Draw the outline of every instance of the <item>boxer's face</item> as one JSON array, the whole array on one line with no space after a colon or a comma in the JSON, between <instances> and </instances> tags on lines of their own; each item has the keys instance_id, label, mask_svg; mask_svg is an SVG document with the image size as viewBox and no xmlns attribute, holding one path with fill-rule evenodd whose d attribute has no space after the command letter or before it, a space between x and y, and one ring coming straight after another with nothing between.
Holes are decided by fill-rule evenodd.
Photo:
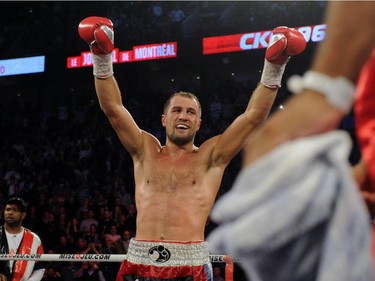
<instances>
[{"instance_id":1,"label":"boxer's face","mask_svg":"<svg viewBox=\"0 0 375 281\"><path fill-rule=\"evenodd\" d=\"M166 128L166 132L167 138L177 145L183 145L193 141L196 133L200 129L201 122L198 104L196 100L186 97L179 96L175 96L171 101L169 107L167 108L166 113L162 115L162 125Z\"/></svg>"}]
</instances>

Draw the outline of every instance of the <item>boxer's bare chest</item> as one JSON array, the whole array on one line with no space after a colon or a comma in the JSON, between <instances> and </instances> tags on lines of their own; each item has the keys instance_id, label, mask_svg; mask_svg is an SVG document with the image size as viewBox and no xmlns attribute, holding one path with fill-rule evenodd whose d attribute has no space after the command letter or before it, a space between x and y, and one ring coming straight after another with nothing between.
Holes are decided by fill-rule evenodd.
<instances>
[{"instance_id":1,"label":"boxer's bare chest","mask_svg":"<svg viewBox=\"0 0 375 281\"><path fill-rule=\"evenodd\" d=\"M199 184L204 174L204 167L201 163L199 158L194 156L190 157L185 156L179 157L163 156L154 159L145 165L145 176L146 184L156 189L160 192L172 192L177 189L193 188Z\"/></svg>"},{"instance_id":2,"label":"boxer's bare chest","mask_svg":"<svg viewBox=\"0 0 375 281\"><path fill-rule=\"evenodd\" d=\"M195 153L183 155L158 155L144 161L140 168L140 172L138 178L139 181L136 187L136 196L139 221L143 222L137 230L137 237L140 239L155 239L190 240L202 240L204 224L215 197L215 193L212 187L212 178L218 176L207 172L208 162L207 157L202 159L202 154Z\"/></svg>"}]
</instances>

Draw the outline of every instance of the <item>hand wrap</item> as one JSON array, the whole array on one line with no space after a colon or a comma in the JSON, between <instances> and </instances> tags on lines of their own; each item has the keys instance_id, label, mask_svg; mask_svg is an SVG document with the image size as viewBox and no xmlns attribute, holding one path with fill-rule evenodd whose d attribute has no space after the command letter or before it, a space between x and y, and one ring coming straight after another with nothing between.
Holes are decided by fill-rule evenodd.
<instances>
[{"instance_id":1,"label":"hand wrap","mask_svg":"<svg viewBox=\"0 0 375 281\"><path fill-rule=\"evenodd\" d=\"M302 77L297 75L290 77L287 83L288 88L292 93L296 94L301 93L305 90L310 90L315 91L325 96L328 102L334 106L338 108L346 114L350 111L353 104L354 97L355 91L355 85L348 79L342 76L335 77L331 77L322 73L317 72L313 71L307 71Z\"/></svg>"}]
</instances>

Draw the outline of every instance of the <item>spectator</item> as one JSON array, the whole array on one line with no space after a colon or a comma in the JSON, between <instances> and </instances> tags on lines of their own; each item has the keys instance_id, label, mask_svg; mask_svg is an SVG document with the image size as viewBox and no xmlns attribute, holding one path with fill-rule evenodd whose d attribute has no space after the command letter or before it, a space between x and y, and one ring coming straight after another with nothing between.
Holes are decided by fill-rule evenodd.
<instances>
[{"instance_id":1,"label":"spectator","mask_svg":"<svg viewBox=\"0 0 375 281\"><path fill-rule=\"evenodd\" d=\"M98 226L98 220L95 219L95 215L93 209L89 209L88 211L83 213L83 219L80 224L79 227L79 232L80 230L81 234L85 234L89 233L91 229L91 225L93 224L97 226Z\"/></svg>"},{"instance_id":2,"label":"spectator","mask_svg":"<svg viewBox=\"0 0 375 281\"><path fill-rule=\"evenodd\" d=\"M76 246L76 253L82 254L86 254L90 249L89 245L86 240L82 237L80 237L77 239Z\"/></svg>"},{"instance_id":3,"label":"spectator","mask_svg":"<svg viewBox=\"0 0 375 281\"><path fill-rule=\"evenodd\" d=\"M67 236L73 237L73 239L79 236L80 233L78 227L79 223L77 218L75 217L74 217L68 222L67 226L66 231Z\"/></svg>"},{"instance_id":4,"label":"spectator","mask_svg":"<svg viewBox=\"0 0 375 281\"><path fill-rule=\"evenodd\" d=\"M5 222L1 229L1 240L0 244L1 254L43 254L44 251L42 243L39 237L34 233L22 226L22 223L26 216L26 210L27 206L24 200L18 197L11 197L6 202L4 210L4 218ZM45 270L43 262L27 261L25 262L16 260L0 261L0 279L11 280L28 280L31 276L31 280L35 280L37 281L41 280L44 274Z\"/></svg>"},{"instance_id":5,"label":"spectator","mask_svg":"<svg viewBox=\"0 0 375 281\"><path fill-rule=\"evenodd\" d=\"M74 253L74 248L71 248L68 244L68 240L66 236L67 235L61 235L59 239L59 243L54 247L54 252L59 254L63 254Z\"/></svg>"},{"instance_id":6,"label":"spectator","mask_svg":"<svg viewBox=\"0 0 375 281\"><path fill-rule=\"evenodd\" d=\"M87 252L90 254L102 254L103 252L103 248L101 240L96 240L94 241L89 243L89 247L91 249Z\"/></svg>"},{"instance_id":7,"label":"spectator","mask_svg":"<svg viewBox=\"0 0 375 281\"><path fill-rule=\"evenodd\" d=\"M42 280L45 281L63 281L64 279L61 274L57 269L52 266L46 268L46 271Z\"/></svg>"},{"instance_id":8,"label":"spectator","mask_svg":"<svg viewBox=\"0 0 375 281\"><path fill-rule=\"evenodd\" d=\"M98 240L100 239L100 237L97 229L98 229L97 225L94 223L90 225L90 229L88 233L84 234L84 239L89 243L87 244L93 243Z\"/></svg>"},{"instance_id":9,"label":"spectator","mask_svg":"<svg viewBox=\"0 0 375 281\"><path fill-rule=\"evenodd\" d=\"M104 211L103 216L100 220L99 218L99 233L100 237L104 237L105 234L110 233L110 227L115 224L115 221L113 219L113 214L111 210L109 208L105 208Z\"/></svg>"},{"instance_id":10,"label":"spectator","mask_svg":"<svg viewBox=\"0 0 375 281\"><path fill-rule=\"evenodd\" d=\"M121 239L118 239L115 243L116 251L120 254L127 254L130 242L130 241L134 236L134 234L129 230L124 230L122 233Z\"/></svg>"},{"instance_id":11,"label":"spectator","mask_svg":"<svg viewBox=\"0 0 375 281\"><path fill-rule=\"evenodd\" d=\"M106 280L102 271L99 266L99 263L95 262L83 262L81 267L76 273L76 278L77 276L80 281L106 281Z\"/></svg>"},{"instance_id":12,"label":"spectator","mask_svg":"<svg viewBox=\"0 0 375 281\"><path fill-rule=\"evenodd\" d=\"M213 281L225 281L225 280L222 275L222 271L220 266L214 266L213 269Z\"/></svg>"},{"instance_id":13,"label":"spectator","mask_svg":"<svg viewBox=\"0 0 375 281\"><path fill-rule=\"evenodd\" d=\"M77 266L77 262L65 262L62 267L61 274L63 278L64 281L78 281L77 273L78 269Z\"/></svg>"},{"instance_id":14,"label":"spectator","mask_svg":"<svg viewBox=\"0 0 375 281\"><path fill-rule=\"evenodd\" d=\"M111 225L109 229L109 233L106 233L105 235L105 239L111 239L113 243L117 243L115 242L121 239L121 237L117 232L117 227L114 223L113 225Z\"/></svg>"},{"instance_id":15,"label":"spectator","mask_svg":"<svg viewBox=\"0 0 375 281\"><path fill-rule=\"evenodd\" d=\"M120 201L119 200L117 197L116 202L114 207L113 218L115 223L118 224L120 220L120 218L126 208L125 207L118 204L116 204Z\"/></svg>"},{"instance_id":16,"label":"spectator","mask_svg":"<svg viewBox=\"0 0 375 281\"><path fill-rule=\"evenodd\" d=\"M66 214L62 212L63 213L58 214L58 218L57 227L58 228L57 232L60 234L66 234L66 230L68 226L68 222L69 223L66 218Z\"/></svg>"}]
</instances>

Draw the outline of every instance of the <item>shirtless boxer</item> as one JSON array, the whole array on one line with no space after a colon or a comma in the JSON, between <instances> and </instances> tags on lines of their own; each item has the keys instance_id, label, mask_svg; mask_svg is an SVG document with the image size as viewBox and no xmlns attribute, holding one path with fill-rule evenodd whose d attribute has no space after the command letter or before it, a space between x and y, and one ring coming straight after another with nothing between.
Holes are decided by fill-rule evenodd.
<instances>
[{"instance_id":1,"label":"shirtless boxer","mask_svg":"<svg viewBox=\"0 0 375 281\"><path fill-rule=\"evenodd\" d=\"M298 30L282 27L275 29L268 49L260 83L255 90L244 113L238 117L222 134L209 139L199 147L194 145L194 138L201 125L201 106L196 96L190 93L178 92L166 102L161 119L162 124L166 130L166 144L162 145L155 137L139 128L130 114L123 104L121 94L114 76L111 55L113 48L113 26L109 19L97 17L88 17L81 22L78 29L81 38L89 44L93 54L94 63L93 68L96 91L100 105L123 145L131 155L134 163L135 193L137 211L137 235L130 243L127 258L121 265L117 280L193 280L212 280L212 269L204 234L205 223L214 203L224 171L229 162L241 149L252 132L267 118L275 98L286 65L291 55L295 55L303 51L307 42Z\"/></svg>"}]
</instances>

